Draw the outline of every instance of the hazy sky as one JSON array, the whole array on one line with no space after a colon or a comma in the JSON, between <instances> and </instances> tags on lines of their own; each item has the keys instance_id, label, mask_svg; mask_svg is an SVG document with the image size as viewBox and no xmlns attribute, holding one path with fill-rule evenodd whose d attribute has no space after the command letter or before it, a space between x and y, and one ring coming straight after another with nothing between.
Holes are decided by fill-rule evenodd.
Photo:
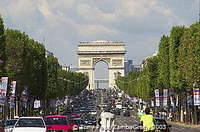
<instances>
[{"instance_id":1,"label":"hazy sky","mask_svg":"<svg viewBox=\"0 0 200 132\"><path fill-rule=\"evenodd\" d=\"M153 54L157 49L159 41L161 36L169 33L172 26L179 25L190 25L198 20L198 4L199 0L0 0L0 14L3 16L6 27L11 28L18 29L27 33L32 38L41 42L44 42L46 47L50 51L52 51L59 60L61 64L68 64L77 65L77 57L76 53L77 47L80 41L106 40L111 41L122 41L126 43L127 54L126 55L126 59L133 59L135 64L140 64L145 57Z\"/></svg>"}]
</instances>

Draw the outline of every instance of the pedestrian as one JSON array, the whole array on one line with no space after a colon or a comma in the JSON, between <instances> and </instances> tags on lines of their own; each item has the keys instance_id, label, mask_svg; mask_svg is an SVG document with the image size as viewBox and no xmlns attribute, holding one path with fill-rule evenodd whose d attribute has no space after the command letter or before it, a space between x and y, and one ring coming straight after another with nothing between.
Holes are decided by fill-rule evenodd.
<instances>
[{"instance_id":1,"label":"pedestrian","mask_svg":"<svg viewBox=\"0 0 200 132\"><path fill-rule=\"evenodd\" d=\"M154 132L155 130L154 118L153 115L150 114L150 108L146 108L145 110L145 114L141 117L140 123L141 123L143 130L143 132Z\"/></svg>"},{"instance_id":2,"label":"pedestrian","mask_svg":"<svg viewBox=\"0 0 200 132\"><path fill-rule=\"evenodd\" d=\"M144 114L142 110L138 109L138 111L137 115L140 120L143 115Z\"/></svg>"}]
</instances>

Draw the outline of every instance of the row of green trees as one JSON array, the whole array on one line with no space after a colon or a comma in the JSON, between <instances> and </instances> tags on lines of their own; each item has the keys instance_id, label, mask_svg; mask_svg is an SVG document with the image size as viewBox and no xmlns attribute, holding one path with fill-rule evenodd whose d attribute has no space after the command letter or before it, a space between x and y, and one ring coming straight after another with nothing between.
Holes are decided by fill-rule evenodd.
<instances>
[{"instance_id":1,"label":"row of green trees","mask_svg":"<svg viewBox=\"0 0 200 132\"><path fill-rule=\"evenodd\" d=\"M52 99L61 98L67 95L71 96L79 94L83 89L85 89L88 83L88 77L81 73L76 73L63 70L59 63L57 58L51 53L47 53L45 48L43 44L36 41L30 38L27 34L23 33L18 30L9 29L5 29L2 18L0 16L0 77L5 76L9 76L9 82L15 80L17 81L16 96L19 102L21 98L23 90L27 89L28 92L29 102L32 102L30 109L32 109L34 99L38 99L45 102L44 109L48 111L49 101ZM10 88L8 86L8 99L9 97ZM19 108L20 110L20 103Z\"/></svg>"},{"instance_id":2,"label":"row of green trees","mask_svg":"<svg viewBox=\"0 0 200 132\"><path fill-rule=\"evenodd\" d=\"M161 92L163 88L171 90L175 92L175 94L180 95L180 101L184 96L183 95L188 92L192 90L194 82L200 86L200 23L196 23L189 27L181 26L177 26L172 28L169 36L162 36L159 45L158 53L152 56L145 59L142 65L143 66L142 70L138 71L134 71L130 73L124 77L119 77L116 82L118 87L126 92L132 96L137 96L142 98L147 101L151 100L154 95L154 90L159 88Z\"/></svg>"}]
</instances>

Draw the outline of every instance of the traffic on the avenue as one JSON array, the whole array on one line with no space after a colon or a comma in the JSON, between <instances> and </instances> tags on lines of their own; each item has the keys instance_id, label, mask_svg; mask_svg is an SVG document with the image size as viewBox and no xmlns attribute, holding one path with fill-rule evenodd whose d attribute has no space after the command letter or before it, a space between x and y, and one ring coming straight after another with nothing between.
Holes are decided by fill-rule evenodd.
<instances>
[{"instance_id":1,"label":"traffic on the avenue","mask_svg":"<svg viewBox=\"0 0 200 132\"><path fill-rule=\"evenodd\" d=\"M143 111L149 105L145 103L142 104L126 95L118 89L98 89L96 90L83 90L80 95L75 96L70 100L69 104L61 106L64 109L57 109L55 114L47 115L42 115L27 117L16 117L16 119L1 120L1 132L73 132L71 131L78 132L142 132L144 128L141 122ZM190 131L192 132L196 132L200 130L200 128L193 128L185 126L181 126L173 123L168 120L169 119L168 115L164 116L157 116L151 108L151 115L153 115L154 125L155 123L154 132L186 132Z\"/></svg>"}]
</instances>

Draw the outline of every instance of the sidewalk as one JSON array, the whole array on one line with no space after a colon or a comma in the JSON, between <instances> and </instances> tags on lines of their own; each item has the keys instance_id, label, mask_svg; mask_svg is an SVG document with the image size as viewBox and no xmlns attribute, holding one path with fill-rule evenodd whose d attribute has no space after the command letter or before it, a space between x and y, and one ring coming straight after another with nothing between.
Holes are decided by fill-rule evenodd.
<instances>
[{"instance_id":1,"label":"sidewalk","mask_svg":"<svg viewBox=\"0 0 200 132\"><path fill-rule=\"evenodd\" d=\"M200 130L200 124L198 125L188 124L181 122L176 122L168 121L167 120L168 124L181 126L191 128L199 128Z\"/></svg>"}]
</instances>

